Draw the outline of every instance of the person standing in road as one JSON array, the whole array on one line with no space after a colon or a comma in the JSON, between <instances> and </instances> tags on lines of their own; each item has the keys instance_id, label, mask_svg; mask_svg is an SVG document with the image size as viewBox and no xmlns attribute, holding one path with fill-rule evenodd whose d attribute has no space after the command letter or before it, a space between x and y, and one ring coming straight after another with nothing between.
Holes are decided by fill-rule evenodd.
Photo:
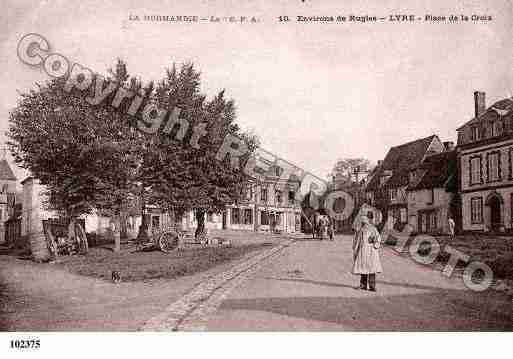
<instances>
[{"instance_id":1,"label":"person standing in road","mask_svg":"<svg viewBox=\"0 0 513 359\"><path fill-rule=\"evenodd\" d=\"M361 221L361 225L355 235L353 242L353 264L352 273L355 274L360 275L360 284L359 289L365 290L376 291L376 273L382 273L382 267L379 255L379 250L381 243L381 237L376 227L370 223L370 221L367 215L363 214L360 219Z\"/></svg>"},{"instance_id":2,"label":"person standing in road","mask_svg":"<svg viewBox=\"0 0 513 359\"><path fill-rule=\"evenodd\" d=\"M332 217L329 216L327 217L328 221L328 227L327 229L329 238L333 241L334 233L334 221Z\"/></svg>"},{"instance_id":3,"label":"person standing in road","mask_svg":"<svg viewBox=\"0 0 513 359\"><path fill-rule=\"evenodd\" d=\"M455 223L452 217L449 217L448 222L449 233L452 240L455 236Z\"/></svg>"}]
</instances>

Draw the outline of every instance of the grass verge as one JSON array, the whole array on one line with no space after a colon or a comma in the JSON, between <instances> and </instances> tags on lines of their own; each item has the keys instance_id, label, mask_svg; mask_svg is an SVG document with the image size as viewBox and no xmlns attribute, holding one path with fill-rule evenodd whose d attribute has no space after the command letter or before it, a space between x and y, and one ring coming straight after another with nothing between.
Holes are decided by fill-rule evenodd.
<instances>
[{"instance_id":1,"label":"grass verge","mask_svg":"<svg viewBox=\"0 0 513 359\"><path fill-rule=\"evenodd\" d=\"M112 271L120 272L122 281L140 281L163 278L169 279L192 274L207 270L219 264L241 258L248 253L270 247L270 243L253 243L245 245L230 247L189 248L167 254L159 251L143 252L134 252L133 248L126 247L119 253L114 253L109 247L99 247L91 248L87 255L78 255L60 258L56 265L76 274L110 280Z\"/></svg>"},{"instance_id":2,"label":"grass verge","mask_svg":"<svg viewBox=\"0 0 513 359\"><path fill-rule=\"evenodd\" d=\"M464 235L459 235L452 239L448 236L434 236L440 245L441 250L436 259L436 262L445 265L451 256L444 249L447 245L458 250L463 253L469 255L471 261L480 261L485 263L490 266L496 278L513 280L513 238L509 236L500 236L473 234L468 234ZM422 246L418 249L420 255L429 253L430 249ZM385 243L393 247L396 243L395 238L389 237ZM466 263L458 260L457 267L464 267ZM407 251L408 246L404 247Z\"/></svg>"}]
</instances>

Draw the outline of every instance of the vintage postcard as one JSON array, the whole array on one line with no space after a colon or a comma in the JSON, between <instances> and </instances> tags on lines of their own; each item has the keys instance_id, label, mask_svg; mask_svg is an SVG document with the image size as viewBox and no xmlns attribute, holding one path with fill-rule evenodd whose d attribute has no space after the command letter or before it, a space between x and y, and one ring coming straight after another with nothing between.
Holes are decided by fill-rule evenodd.
<instances>
[{"instance_id":1,"label":"vintage postcard","mask_svg":"<svg viewBox=\"0 0 513 359\"><path fill-rule=\"evenodd\" d=\"M0 15L0 332L5 353L41 352L53 337L41 332L114 332L129 338L164 332L412 332L511 332L513 328L513 7L511 0L352 1L320 0L227 0L97 1L7 0Z\"/></svg>"}]
</instances>

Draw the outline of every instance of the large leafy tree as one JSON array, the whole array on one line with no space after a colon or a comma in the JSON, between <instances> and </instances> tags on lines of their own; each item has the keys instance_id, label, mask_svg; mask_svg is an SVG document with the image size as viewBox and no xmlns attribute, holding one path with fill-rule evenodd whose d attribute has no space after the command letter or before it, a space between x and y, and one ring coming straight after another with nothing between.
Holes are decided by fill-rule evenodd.
<instances>
[{"instance_id":1,"label":"large leafy tree","mask_svg":"<svg viewBox=\"0 0 513 359\"><path fill-rule=\"evenodd\" d=\"M100 105L92 106L85 99L88 94L73 90L69 92L64 91L64 79L55 79L27 93L23 93L17 106L10 114L10 126L8 131L9 145L16 163L27 170L47 188L47 207L58 211L70 219L70 229L77 216L97 209L115 218L115 250L119 250L120 244L119 232L120 226L120 219L129 206L128 201L137 183L138 169L140 165L140 150L143 143L141 134L128 124L128 116L110 106L114 93ZM110 71L110 80L135 88L141 85L135 80L128 82L129 77L125 65L122 61L118 61L114 69Z\"/></svg>"},{"instance_id":2,"label":"large leafy tree","mask_svg":"<svg viewBox=\"0 0 513 359\"><path fill-rule=\"evenodd\" d=\"M220 212L229 204L235 203L240 200L248 183L248 179L241 170L233 169L227 163L216 160L216 155L226 135L230 133L240 136L252 151L259 144L255 135L242 132L235 122L236 115L234 101L226 98L223 90L208 102L205 95L200 92L200 74L191 63L182 65L179 71L175 66L168 70L164 79L157 84L154 97L160 108L172 109L176 107L181 109L180 118L185 119L190 127L179 142L175 139L181 129L176 125L170 132L162 131L160 138L153 137L151 145L145 153L142 169L142 176L145 187L149 189L149 201L164 208L180 212L194 210L198 224L196 236L204 230L204 217L206 212ZM206 134L199 139L198 146L182 145L190 142L195 126L204 126Z\"/></svg>"},{"instance_id":3,"label":"large leafy tree","mask_svg":"<svg viewBox=\"0 0 513 359\"><path fill-rule=\"evenodd\" d=\"M147 94L141 109L151 100L164 109L181 108L180 117L190 125L177 142L178 127L151 135L135 129L136 120L125 114L128 104L124 102L118 110L110 106L115 95L115 91L100 104L92 107L85 99L86 95L78 90L64 91L64 80L54 80L27 93L22 94L18 106L10 113L9 143L16 162L22 167L27 169L47 188L48 206L61 212L72 221L78 216L96 209L115 218L115 249L119 250L120 222L137 197L168 210L173 210L179 213L192 209L196 211L199 224L198 231L203 231L205 211L220 212L227 204L238 202L247 180L242 171L233 169L227 164L216 161L215 156L224 138L228 133L240 135L252 150L258 145L255 136L242 132L235 123L235 108L233 100L226 100L223 90L209 101L199 92L200 75L191 64L184 64L179 71L173 66L155 87L152 82L143 88L141 82L129 76L126 65L119 60L110 74L110 79L136 92L142 90ZM188 145L196 125L204 125L207 135L201 137L197 146Z\"/></svg>"}]
</instances>

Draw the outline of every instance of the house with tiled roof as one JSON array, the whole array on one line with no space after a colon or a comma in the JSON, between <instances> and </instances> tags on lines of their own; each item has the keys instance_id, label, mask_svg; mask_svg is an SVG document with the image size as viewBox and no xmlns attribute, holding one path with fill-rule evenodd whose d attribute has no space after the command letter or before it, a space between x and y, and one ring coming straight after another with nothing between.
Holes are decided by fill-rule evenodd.
<instances>
[{"instance_id":1,"label":"house with tiled roof","mask_svg":"<svg viewBox=\"0 0 513 359\"><path fill-rule=\"evenodd\" d=\"M378 161L378 165L371 175L365 190L366 194L366 201L374 207L380 210L385 218L393 218L396 225L403 226L408 223L408 203L407 188L410 182L410 177L412 170L416 170L426 157L432 154L440 153L445 150L444 145L436 135L433 135L428 137L419 139L397 146L391 148L385 157L383 161Z\"/></svg>"},{"instance_id":2,"label":"house with tiled roof","mask_svg":"<svg viewBox=\"0 0 513 359\"><path fill-rule=\"evenodd\" d=\"M410 172L410 181L407 187L409 224L411 225L414 232L436 234L449 232L448 223L448 218L456 216L455 208L450 206L454 195L455 183L457 176L456 153L452 142L444 142L445 151L439 153L426 156L420 164Z\"/></svg>"},{"instance_id":3,"label":"house with tiled roof","mask_svg":"<svg viewBox=\"0 0 513 359\"><path fill-rule=\"evenodd\" d=\"M462 226L465 231L503 232L513 230L513 98L508 98L495 102L491 107L486 107L485 92L474 92L474 117L458 128L457 158L459 167L461 207L462 213Z\"/></svg>"}]
</instances>

